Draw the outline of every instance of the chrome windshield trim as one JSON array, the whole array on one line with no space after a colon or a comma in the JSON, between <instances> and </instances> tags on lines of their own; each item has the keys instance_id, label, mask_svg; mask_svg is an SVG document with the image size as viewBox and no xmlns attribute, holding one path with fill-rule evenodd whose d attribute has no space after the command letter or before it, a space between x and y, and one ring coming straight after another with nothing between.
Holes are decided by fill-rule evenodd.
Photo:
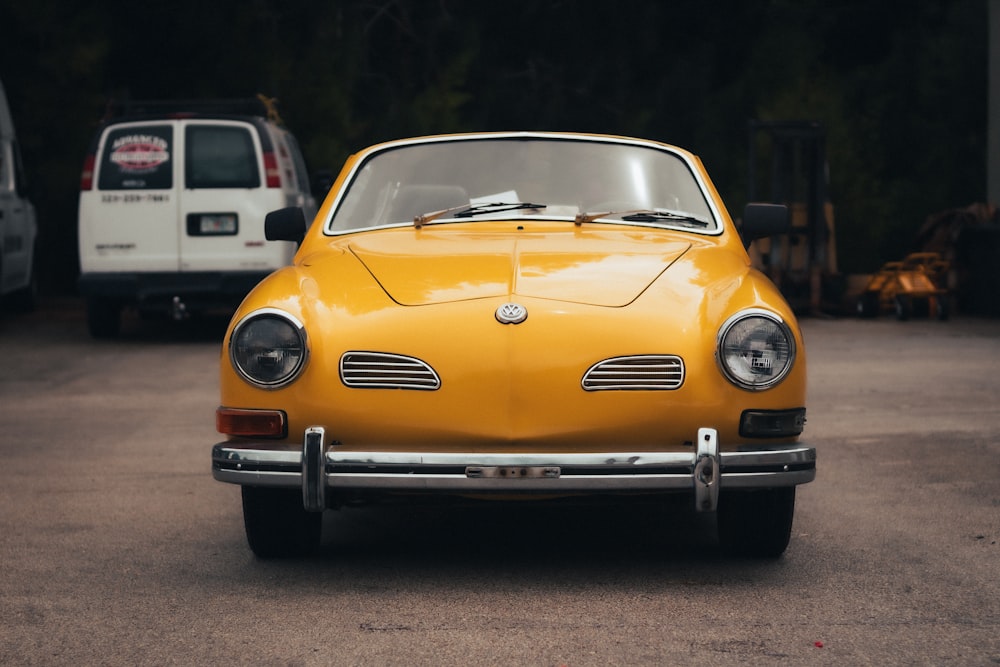
<instances>
[{"instance_id":1,"label":"chrome windshield trim","mask_svg":"<svg viewBox=\"0 0 1000 667\"><path fill-rule=\"evenodd\" d=\"M653 149L668 153L681 160L690 171L712 215L713 229L693 229L684 225L643 223L600 218L599 222L634 227L643 227L709 236L720 236L724 231L724 217L717 205L711 190L700 176L698 158L684 148L648 139L611 135L564 132L479 132L460 134L426 136L395 140L367 147L357 154L357 159L343 181L343 185L337 193L326 217L322 223L324 236L333 237L384 229L413 227L413 220L374 226L337 230L331 228L335 216L358 173L370 158L378 154L408 146L425 144L489 140L524 140L528 139L584 142L634 146ZM514 219L562 220L565 216L533 215L527 216L513 216ZM512 217L508 215L493 219L506 219ZM477 222L490 218L476 217ZM567 221L575 221L575 217L567 217Z\"/></svg>"}]
</instances>

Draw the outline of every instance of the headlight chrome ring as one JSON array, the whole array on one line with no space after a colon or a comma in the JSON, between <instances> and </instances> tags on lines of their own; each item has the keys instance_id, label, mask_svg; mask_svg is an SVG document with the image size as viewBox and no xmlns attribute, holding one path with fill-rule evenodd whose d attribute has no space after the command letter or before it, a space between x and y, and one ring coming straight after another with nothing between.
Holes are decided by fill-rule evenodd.
<instances>
[{"instance_id":1,"label":"headlight chrome ring","mask_svg":"<svg viewBox=\"0 0 1000 667\"><path fill-rule=\"evenodd\" d=\"M792 368L795 360L796 350L794 335L786 323L777 314L761 309L748 309L737 313L728 319L719 330L716 355L719 367L727 379L738 387L751 391L758 391L768 389L780 383Z\"/></svg>"},{"instance_id":2,"label":"headlight chrome ring","mask_svg":"<svg viewBox=\"0 0 1000 667\"><path fill-rule=\"evenodd\" d=\"M287 385L297 378L305 366L308 355L307 339L304 327L298 319L286 312L271 308L264 308L252 312L240 320L233 329L229 343L229 355L232 366L243 379L254 386L265 389L276 389Z\"/></svg>"}]
</instances>

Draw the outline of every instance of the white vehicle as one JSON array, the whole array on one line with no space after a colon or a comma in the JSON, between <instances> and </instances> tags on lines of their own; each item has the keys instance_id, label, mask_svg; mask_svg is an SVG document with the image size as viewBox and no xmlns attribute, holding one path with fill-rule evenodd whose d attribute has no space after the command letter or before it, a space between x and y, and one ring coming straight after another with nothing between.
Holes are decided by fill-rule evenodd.
<instances>
[{"instance_id":1,"label":"white vehicle","mask_svg":"<svg viewBox=\"0 0 1000 667\"><path fill-rule=\"evenodd\" d=\"M24 174L13 122L2 83L0 83L0 296L4 301L4 305L15 310L26 311L33 309L36 301L35 252L37 225L35 209L26 196Z\"/></svg>"},{"instance_id":2,"label":"white vehicle","mask_svg":"<svg viewBox=\"0 0 1000 667\"><path fill-rule=\"evenodd\" d=\"M122 308L137 307L141 313L169 313L176 319L213 308L234 308L257 282L276 269L289 264L296 249L296 243L265 243L264 218L269 211L289 206L303 206L310 217L316 210L303 157L292 134L282 127L272 106L264 99L247 109L247 103L152 103L104 123L95 136L84 165L79 206L80 293L86 298L88 328L94 337L114 337L119 331Z\"/></svg>"}]
</instances>

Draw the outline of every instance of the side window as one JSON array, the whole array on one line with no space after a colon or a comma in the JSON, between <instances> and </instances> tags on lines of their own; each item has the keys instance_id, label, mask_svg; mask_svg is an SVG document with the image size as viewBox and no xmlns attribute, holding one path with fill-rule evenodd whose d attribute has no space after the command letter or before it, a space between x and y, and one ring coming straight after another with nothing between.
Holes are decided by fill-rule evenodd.
<instances>
[{"instance_id":1,"label":"side window","mask_svg":"<svg viewBox=\"0 0 1000 667\"><path fill-rule=\"evenodd\" d=\"M185 134L185 180L187 188L255 188L261 185L256 151L250 131L242 127L217 125L188 125Z\"/></svg>"},{"instance_id":2,"label":"side window","mask_svg":"<svg viewBox=\"0 0 1000 667\"><path fill-rule=\"evenodd\" d=\"M152 125L148 126L132 126L110 129L107 134L101 158L98 185L100 190L127 190L170 189L172 185L173 157L173 136L172 127L168 125Z\"/></svg>"}]
</instances>

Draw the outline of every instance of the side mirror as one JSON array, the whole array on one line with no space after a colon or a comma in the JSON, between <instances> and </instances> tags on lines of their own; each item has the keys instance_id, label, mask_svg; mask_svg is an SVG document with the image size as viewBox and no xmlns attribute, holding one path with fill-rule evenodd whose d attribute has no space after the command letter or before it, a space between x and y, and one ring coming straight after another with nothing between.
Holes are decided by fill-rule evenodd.
<instances>
[{"instance_id":1,"label":"side mirror","mask_svg":"<svg viewBox=\"0 0 1000 667\"><path fill-rule=\"evenodd\" d=\"M265 238L270 241L292 241L301 244L304 239L307 227L303 209L299 207L289 207L270 212L265 216Z\"/></svg>"},{"instance_id":2,"label":"side mirror","mask_svg":"<svg viewBox=\"0 0 1000 667\"><path fill-rule=\"evenodd\" d=\"M791 222L788 207L782 204L748 203L744 211L741 235L745 247L748 247L753 240L779 234L791 232Z\"/></svg>"}]
</instances>

